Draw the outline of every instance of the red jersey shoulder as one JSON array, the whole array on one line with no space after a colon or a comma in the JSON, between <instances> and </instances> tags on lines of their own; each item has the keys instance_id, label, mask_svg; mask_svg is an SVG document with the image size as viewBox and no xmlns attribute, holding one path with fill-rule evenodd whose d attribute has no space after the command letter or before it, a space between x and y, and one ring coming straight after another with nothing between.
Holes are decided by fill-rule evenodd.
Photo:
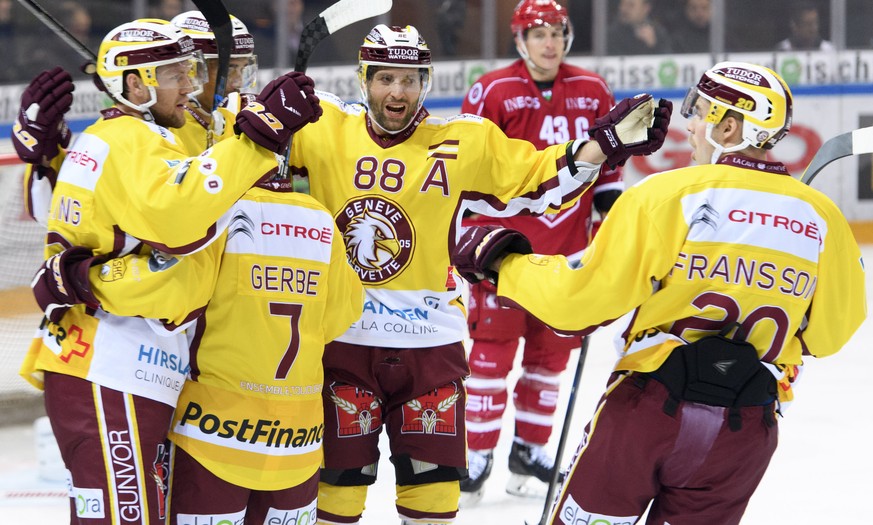
<instances>
[{"instance_id":1,"label":"red jersey shoulder","mask_svg":"<svg viewBox=\"0 0 873 525\"><path fill-rule=\"evenodd\" d=\"M462 112L478 114L482 104L495 89L502 90L512 85L525 86L530 79L522 60L520 59L505 67L493 70L481 76L470 88L462 104Z\"/></svg>"}]
</instances>

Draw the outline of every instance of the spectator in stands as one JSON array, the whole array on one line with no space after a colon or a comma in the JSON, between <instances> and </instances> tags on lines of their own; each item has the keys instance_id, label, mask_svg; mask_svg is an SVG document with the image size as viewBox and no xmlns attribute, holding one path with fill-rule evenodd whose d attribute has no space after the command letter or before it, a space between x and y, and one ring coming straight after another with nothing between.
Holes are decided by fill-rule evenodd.
<instances>
[{"instance_id":1,"label":"spectator in stands","mask_svg":"<svg viewBox=\"0 0 873 525\"><path fill-rule=\"evenodd\" d=\"M456 56L458 53L458 33L463 26L466 19L466 2L461 0L437 0L438 5L437 14L437 27L442 47L443 54L447 56Z\"/></svg>"},{"instance_id":2,"label":"spectator in stands","mask_svg":"<svg viewBox=\"0 0 873 525\"><path fill-rule=\"evenodd\" d=\"M635 55L664 53L672 51L672 47L669 35L664 27L655 20L651 18L652 4L651 0L620 0L617 15L618 19L610 25L608 31L607 50L609 54L618 55Z\"/></svg>"},{"instance_id":3,"label":"spectator in stands","mask_svg":"<svg viewBox=\"0 0 873 525\"><path fill-rule=\"evenodd\" d=\"M711 0L684 0L683 16L670 33L674 51L682 53L693 53L708 52L710 47L711 5Z\"/></svg>"},{"instance_id":4,"label":"spectator in stands","mask_svg":"<svg viewBox=\"0 0 873 525\"><path fill-rule=\"evenodd\" d=\"M170 20L177 15L186 10L184 4L183 0L159 0L156 2L150 2L152 5L149 11L151 17L166 20Z\"/></svg>"},{"instance_id":5,"label":"spectator in stands","mask_svg":"<svg viewBox=\"0 0 873 525\"><path fill-rule=\"evenodd\" d=\"M823 38L820 29L820 19L818 9L815 4L808 2L791 3L793 8L789 15L789 23L790 37L777 43L777 50L785 51L800 50L812 50L831 51L835 49L833 43Z\"/></svg>"}]
</instances>

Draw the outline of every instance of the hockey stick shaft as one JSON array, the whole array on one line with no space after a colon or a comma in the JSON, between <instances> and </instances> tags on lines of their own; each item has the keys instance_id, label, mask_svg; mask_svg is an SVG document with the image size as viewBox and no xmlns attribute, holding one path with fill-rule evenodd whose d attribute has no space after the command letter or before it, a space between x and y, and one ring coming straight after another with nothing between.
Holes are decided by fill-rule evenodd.
<instances>
[{"instance_id":1,"label":"hockey stick shaft","mask_svg":"<svg viewBox=\"0 0 873 525\"><path fill-rule=\"evenodd\" d=\"M302 31L294 68L295 71L305 72L310 58L316 47L324 38L349 25L388 12L392 6L392 0L339 0L320 13L317 17L306 24Z\"/></svg>"},{"instance_id":2,"label":"hockey stick shaft","mask_svg":"<svg viewBox=\"0 0 873 525\"><path fill-rule=\"evenodd\" d=\"M353 23L386 13L392 8L392 0L339 0L320 13L317 17L306 24L302 30L294 67L294 71L305 73L310 58L316 47L324 38ZM290 163L290 157L291 143L289 142L285 155L285 165L282 170L286 170Z\"/></svg>"},{"instance_id":3,"label":"hockey stick shaft","mask_svg":"<svg viewBox=\"0 0 873 525\"><path fill-rule=\"evenodd\" d=\"M801 177L801 181L810 185L816 175L832 162L844 157L869 153L873 153L873 126L842 133L827 140L816 153Z\"/></svg>"},{"instance_id":4,"label":"hockey stick shaft","mask_svg":"<svg viewBox=\"0 0 873 525\"><path fill-rule=\"evenodd\" d=\"M218 62L213 101L213 112L223 102L226 92L230 61L230 57L233 47L232 25L229 13L221 0L192 0L195 5L207 21L215 38L218 51Z\"/></svg>"},{"instance_id":5,"label":"hockey stick shaft","mask_svg":"<svg viewBox=\"0 0 873 525\"><path fill-rule=\"evenodd\" d=\"M589 345L590 335L583 338L578 360L572 384L568 399L568 403L560 437L556 453L554 466L545 501L544 506L539 525L546 525L554 496L557 489L558 482L560 475L560 468L564 450L568 437L570 425L575 406L578 388L580 384Z\"/></svg>"},{"instance_id":6,"label":"hockey stick shaft","mask_svg":"<svg viewBox=\"0 0 873 525\"><path fill-rule=\"evenodd\" d=\"M20 4L26 8L39 20L66 43L77 52L80 56L88 61L83 70L87 74L92 74L96 72L96 62L97 58L95 54L73 35L55 18L34 0L18 0Z\"/></svg>"}]
</instances>

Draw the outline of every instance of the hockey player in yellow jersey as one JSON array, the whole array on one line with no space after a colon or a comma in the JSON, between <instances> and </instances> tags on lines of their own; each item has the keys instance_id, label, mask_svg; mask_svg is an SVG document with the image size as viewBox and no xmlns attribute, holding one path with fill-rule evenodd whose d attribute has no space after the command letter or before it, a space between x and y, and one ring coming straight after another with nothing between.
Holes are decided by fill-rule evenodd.
<instances>
[{"instance_id":1,"label":"hockey player in yellow jersey","mask_svg":"<svg viewBox=\"0 0 873 525\"><path fill-rule=\"evenodd\" d=\"M215 100L216 77L218 69L218 48L214 34L204 16L198 11L188 11L175 16L170 22L192 38L196 49L201 51L207 65L208 79L202 89L189 95L189 100L186 104L186 124L173 131L183 143L187 143L192 151L200 151L233 134L233 117L245 104L245 95L254 93L257 77L257 57L254 53L254 39L243 22L231 14L232 37L233 39L226 82L227 95L222 107L214 108Z\"/></svg>"},{"instance_id":2,"label":"hockey player in yellow jersey","mask_svg":"<svg viewBox=\"0 0 873 525\"><path fill-rule=\"evenodd\" d=\"M480 117L434 118L422 107L432 79L430 51L415 27L377 25L361 45L359 77L364 104L346 104L330 94L319 92L324 114L318 122L295 133L289 160L291 173L308 176L312 196L328 207L345 239L350 261L367 290L362 317L325 349L325 465L321 472L318 512L319 523L357 524L362 514L368 486L376 480L379 433L388 432L397 488L396 508L403 524L451 523L458 510L459 481L466 473L463 379L469 372L462 343L466 328L460 285L448 260L465 210L492 215L553 212L568 206L591 185L605 160L618 164L633 154L648 154L662 145L670 110L647 95L622 102L611 112L613 141L570 142L539 151L527 141L510 139L494 124Z\"/></svg>"},{"instance_id":3,"label":"hockey player in yellow jersey","mask_svg":"<svg viewBox=\"0 0 873 525\"><path fill-rule=\"evenodd\" d=\"M707 70L682 104L696 166L652 175L620 196L577 270L572 270L562 256L521 255L494 245L495 237L524 244L517 231L479 228L467 231L452 259L468 279L497 279L499 303L521 307L558 330L585 333L621 317L623 347L606 391L578 451L549 523L636 522L651 502L647 523L738 524L777 446L777 417L792 399L804 357L826 357L839 351L866 317L865 277L860 251L840 210L828 197L791 177L782 163L767 161L767 152L789 131L792 115L792 94L782 78L770 69L745 62L721 62Z\"/></svg>"},{"instance_id":4,"label":"hockey player in yellow jersey","mask_svg":"<svg viewBox=\"0 0 873 525\"><path fill-rule=\"evenodd\" d=\"M195 299L204 288L212 299L192 331L190 375L183 385L169 438L173 443L169 473L171 523L209 522L262 523L285 516L298 516L298 524L314 518L324 421L321 392L324 380L321 360L325 344L345 331L361 314L363 286L347 262L343 240L327 210L308 195L293 193L290 181L270 180L257 183L226 213L229 225L217 240L203 249L207 257L169 257L159 262L152 256L133 254L91 266L91 251L76 247L69 252L85 251L85 258L73 262L68 255L59 272L70 277L88 272L89 279L65 278L66 287L78 288L77 296L92 296L102 309L115 315L181 319L201 306ZM203 278L217 271L216 279Z\"/></svg>"},{"instance_id":5,"label":"hockey player in yellow jersey","mask_svg":"<svg viewBox=\"0 0 873 525\"><path fill-rule=\"evenodd\" d=\"M102 259L134 253L152 255L153 265L173 265L173 255L188 254L204 269L218 268L202 250L224 230L223 215L246 190L277 167L277 152L284 148L294 130L319 117L320 109L309 78L299 74L284 75L265 88L259 103L240 112L235 123L240 133L194 157L169 130L184 124L186 98L202 84L203 63L190 38L164 20L146 19L119 26L106 36L98 54L98 75L116 104L75 140L68 150L53 193L46 248L48 258L72 246L85 246ZM45 392L46 408L71 478L71 497L93 501L83 516L72 516L93 523L120 523L132 516L156 523L166 517L165 482L155 473L166 472L167 449L164 443L175 403L190 366L187 335L172 323L110 314L88 299L62 302L43 301L47 317L22 366L22 375ZM204 307L210 296L208 287L192 288L190 300ZM60 279L58 257L36 279ZM215 279L216 269L199 275L205 283ZM122 449L129 462L110 461Z\"/></svg>"}]
</instances>

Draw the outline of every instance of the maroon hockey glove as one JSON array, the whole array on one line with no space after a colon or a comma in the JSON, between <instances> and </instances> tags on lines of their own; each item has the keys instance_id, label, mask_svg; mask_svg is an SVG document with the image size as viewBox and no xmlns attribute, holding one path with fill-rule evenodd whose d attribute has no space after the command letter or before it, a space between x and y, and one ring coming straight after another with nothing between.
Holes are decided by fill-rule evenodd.
<instances>
[{"instance_id":1,"label":"maroon hockey glove","mask_svg":"<svg viewBox=\"0 0 873 525\"><path fill-rule=\"evenodd\" d=\"M88 269L98 261L90 249L82 247L72 247L47 259L37 272L31 284L34 296L39 306L51 322L58 323L69 308L77 304L86 304L92 307L99 307L99 302L93 294L88 276Z\"/></svg>"},{"instance_id":2,"label":"maroon hockey glove","mask_svg":"<svg viewBox=\"0 0 873 525\"><path fill-rule=\"evenodd\" d=\"M530 241L519 231L496 226L471 226L462 235L451 255L451 261L458 271L469 283L474 284L486 279L493 283L497 282L497 273L489 267L497 258L509 253L529 254L533 252Z\"/></svg>"},{"instance_id":3,"label":"maroon hockey glove","mask_svg":"<svg viewBox=\"0 0 873 525\"><path fill-rule=\"evenodd\" d=\"M57 156L59 147L68 147L71 135L63 116L71 107L74 87L71 76L62 67L56 67L50 71L44 71L34 78L23 92L18 116L13 126L12 141L19 158L26 163L40 164Z\"/></svg>"},{"instance_id":4,"label":"maroon hockey glove","mask_svg":"<svg viewBox=\"0 0 873 525\"><path fill-rule=\"evenodd\" d=\"M672 103L662 98L657 105L649 94L641 94L621 101L606 114L596 119L594 125L589 130L589 136L597 141L607 158L606 162L612 168L623 165L631 155L649 155L659 149L664 144L672 110Z\"/></svg>"},{"instance_id":5,"label":"maroon hockey glove","mask_svg":"<svg viewBox=\"0 0 873 525\"><path fill-rule=\"evenodd\" d=\"M236 123L239 130L257 144L277 153L283 152L289 142L292 134L308 123L317 121L322 113L318 98L314 93L314 84L311 78L300 72L290 72L270 82L260 93L255 100L238 113Z\"/></svg>"}]
</instances>

